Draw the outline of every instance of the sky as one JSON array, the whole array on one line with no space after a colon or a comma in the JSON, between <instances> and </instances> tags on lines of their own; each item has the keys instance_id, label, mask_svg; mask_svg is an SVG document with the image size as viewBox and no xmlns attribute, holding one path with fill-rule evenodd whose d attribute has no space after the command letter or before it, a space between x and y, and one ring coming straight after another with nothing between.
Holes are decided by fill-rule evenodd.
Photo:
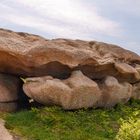
<instances>
[{"instance_id":1,"label":"sky","mask_svg":"<svg viewBox=\"0 0 140 140\"><path fill-rule=\"evenodd\" d=\"M131 50L135 52L140 55L140 0L0 0L0 28L4 28L9 29L20 32L26 32L40 35L48 39L59 38L81 39L86 40L95 40L103 42L115 44L127 49Z\"/></svg>"}]
</instances>

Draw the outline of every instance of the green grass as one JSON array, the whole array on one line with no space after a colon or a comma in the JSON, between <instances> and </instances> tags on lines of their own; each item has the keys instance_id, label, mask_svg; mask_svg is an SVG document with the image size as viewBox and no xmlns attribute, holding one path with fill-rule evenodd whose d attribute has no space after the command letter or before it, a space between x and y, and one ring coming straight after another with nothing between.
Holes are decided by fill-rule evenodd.
<instances>
[{"instance_id":1,"label":"green grass","mask_svg":"<svg viewBox=\"0 0 140 140\"><path fill-rule=\"evenodd\" d=\"M131 101L126 105L118 105L112 109L85 109L74 111L65 111L58 107L47 107L39 109L33 108L29 111L26 110L19 112L6 115L4 117L6 121L6 127L12 132L23 137L24 139L33 140L115 140L113 139L122 140L140 140L140 101Z\"/></svg>"}]
</instances>

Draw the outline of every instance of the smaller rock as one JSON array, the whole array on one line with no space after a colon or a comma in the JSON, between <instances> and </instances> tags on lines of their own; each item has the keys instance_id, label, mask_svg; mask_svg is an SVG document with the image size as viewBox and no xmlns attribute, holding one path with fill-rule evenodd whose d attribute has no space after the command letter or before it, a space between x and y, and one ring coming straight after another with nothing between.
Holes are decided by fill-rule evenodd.
<instances>
[{"instance_id":1,"label":"smaller rock","mask_svg":"<svg viewBox=\"0 0 140 140\"><path fill-rule=\"evenodd\" d=\"M16 77L10 75L4 74L0 74L0 111L4 112L3 111L9 112L16 111L18 108L18 102L20 87L20 80Z\"/></svg>"},{"instance_id":2,"label":"smaller rock","mask_svg":"<svg viewBox=\"0 0 140 140\"><path fill-rule=\"evenodd\" d=\"M102 97L99 103L99 106L102 107L112 107L116 105L118 103L125 103L131 98L132 94L132 85L126 82L121 82L120 84L116 78L111 76L107 76L105 80L104 79L104 83L101 86L102 93Z\"/></svg>"},{"instance_id":3,"label":"smaller rock","mask_svg":"<svg viewBox=\"0 0 140 140\"><path fill-rule=\"evenodd\" d=\"M135 68L139 74L140 76L140 65L139 64L135 64Z\"/></svg>"},{"instance_id":4,"label":"smaller rock","mask_svg":"<svg viewBox=\"0 0 140 140\"><path fill-rule=\"evenodd\" d=\"M94 81L90 79L86 76L80 71L74 71L71 76L71 77L64 81L72 90L70 99L68 104L64 106L64 108L69 109L76 109L81 108L96 107L97 103L101 97L101 92L99 88L97 83Z\"/></svg>"},{"instance_id":5,"label":"smaller rock","mask_svg":"<svg viewBox=\"0 0 140 140\"><path fill-rule=\"evenodd\" d=\"M5 126L5 121L1 119L0 120L0 140L14 140L13 137L8 131L5 127L4 124Z\"/></svg>"},{"instance_id":6,"label":"smaller rock","mask_svg":"<svg viewBox=\"0 0 140 140\"><path fill-rule=\"evenodd\" d=\"M4 102L6 103L2 102L4 103L0 103L0 112L16 112L18 108L18 102L6 102L8 103Z\"/></svg>"},{"instance_id":7,"label":"smaller rock","mask_svg":"<svg viewBox=\"0 0 140 140\"><path fill-rule=\"evenodd\" d=\"M19 79L13 76L4 74L0 74L0 102L9 102L18 100L18 97L19 87L20 89L19 84L20 83Z\"/></svg>"},{"instance_id":8,"label":"smaller rock","mask_svg":"<svg viewBox=\"0 0 140 140\"><path fill-rule=\"evenodd\" d=\"M136 99L140 99L140 83L135 83L137 84L133 84L133 89L132 98Z\"/></svg>"},{"instance_id":9,"label":"smaller rock","mask_svg":"<svg viewBox=\"0 0 140 140\"><path fill-rule=\"evenodd\" d=\"M41 103L45 105L57 105L61 106L65 109L75 109L91 107L96 106L97 102L100 98L101 97L101 93L99 88L97 84L93 81L84 75L79 71L77 71L72 73L71 77L65 80L53 79L49 77L31 78L27 78L27 83L24 84L23 88L26 94L30 97L37 101L37 102Z\"/></svg>"},{"instance_id":10,"label":"smaller rock","mask_svg":"<svg viewBox=\"0 0 140 140\"><path fill-rule=\"evenodd\" d=\"M125 63L115 63L115 68L118 70L119 74L119 78L122 79L122 78L131 83L135 82L139 80L140 80L140 75L137 70L133 67Z\"/></svg>"},{"instance_id":11,"label":"smaller rock","mask_svg":"<svg viewBox=\"0 0 140 140\"><path fill-rule=\"evenodd\" d=\"M49 77L40 77L38 78L31 78L27 79L28 82L23 85L23 89L27 96L28 96L38 102L45 105L62 105L63 102L67 102L68 99L71 91L71 89L65 84L60 80L58 79L49 79Z\"/></svg>"}]
</instances>

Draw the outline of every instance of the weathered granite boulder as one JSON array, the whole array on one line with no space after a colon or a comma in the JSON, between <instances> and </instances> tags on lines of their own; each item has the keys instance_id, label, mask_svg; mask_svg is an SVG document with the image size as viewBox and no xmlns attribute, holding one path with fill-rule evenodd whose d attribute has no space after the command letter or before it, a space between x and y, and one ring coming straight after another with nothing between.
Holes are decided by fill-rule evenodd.
<instances>
[{"instance_id":1,"label":"weathered granite boulder","mask_svg":"<svg viewBox=\"0 0 140 140\"><path fill-rule=\"evenodd\" d=\"M131 97L135 98L139 98L140 67L140 56L130 51L124 49L118 46L101 42L93 41L72 40L68 39L55 39L49 40L39 36L25 33L21 33L15 32L8 30L0 29L0 73L11 74L27 78L23 88L27 95L40 103L47 105L59 105L66 109L76 109L84 107L111 107L120 102L124 103L128 101ZM12 95L17 95L15 91ZM4 95L9 95L9 92ZM14 99L17 96L13 96ZM6 99L9 101L7 97ZM0 98L3 99L4 97Z\"/></svg>"},{"instance_id":2,"label":"weathered granite boulder","mask_svg":"<svg viewBox=\"0 0 140 140\"><path fill-rule=\"evenodd\" d=\"M65 80L54 79L51 77L47 77L27 78L25 83L23 87L24 90L27 95L40 103L47 105L59 105L63 107L65 109L76 109L86 107L84 108L91 107L102 107L109 108L114 106L118 103L126 103L132 96L132 85L126 82L123 82L119 83L117 79L111 76L107 76L104 81L103 81L99 83L94 81L90 79L84 75L79 71L74 71L70 77L71 78L69 78Z\"/></svg>"},{"instance_id":3,"label":"weathered granite boulder","mask_svg":"<svg viewBox=\"0 0 140 140\"><path fill-rule=\"evenodd\" d=\"M30 78L28 78L26 79L26 83L24 84L23 88L26 94L30 97L43 104L48 105L59 105L63 107L65 109L77 109L85 107L95 107L97 106L97 102L100 98L101 97L101 93L99 88L97 84L92 80L82 74L82 72L78 71L72 73L71 77L65 80L54 79L51 77Z\"/></svg>"},{"instance_id":4,"label":"weathered granite boulder","mask_svg":"<svg viewBox=\"0 0 140 140\"><path fill-rule=\"evenodd\" d=\"M49 75L55 78L64 79L68 78L74 70L80 70L87 76L92 79L101 79L108 75L116 77L122 80L129 81L127 82L133 83L140 80L139 73L135 70L135 66L140 63L140 56L134 53L119 47L115 45L108 44L100 42L92 41L73 40L67 39L59 39L47 40L39 36L25 33L18 33L8 30L0 29L0 72L11 73L16 75L29 76L44 76Z\"/></svg>"},{"instance_id":5,"label":"weathered granite boulder","mask_svg":"<svg viewBox=\"0 0 140 140\"><path fill-rule=\"evenodd\" d=\"M19 93L21 86L20 81L17 77L5 74L0 74L0 111L4 111L9 112L16 111L18 109L18 105Z\"/></svg>"}]
</instances>

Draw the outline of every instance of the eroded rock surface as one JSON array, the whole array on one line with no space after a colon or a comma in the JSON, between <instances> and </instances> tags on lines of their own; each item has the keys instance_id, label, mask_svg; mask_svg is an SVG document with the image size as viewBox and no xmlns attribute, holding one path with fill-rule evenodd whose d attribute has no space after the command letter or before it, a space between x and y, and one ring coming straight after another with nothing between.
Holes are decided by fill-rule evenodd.
<instances>
[{"instance_id":1,"label":"eroded rock surface","mask_svg":"<svg viewBox=\"0 0 140 140\"><path fill-rule=\"evenodd\" d=\"M15 140L8 130L5 128L5 121L1 119L0 120L0 140Z\"/></svg>"},{"instance_id":2,"label":"eroded rock surface","mask_svg":"<svg viewBox=\"0 0 140 140\"><path fill-rule=\"evenodd\" d=\"M108 44L100 42L92 41L73 40L67 39L59 39L47 40L39 36L34 35L25 33L17 33L12 31L0 29L0 71L2 72L25 76L44 76L49 75L61 79L65 79L70 76L72 71L76 70L80 70L87 76L92 79L101 79L108 75L121 78L132 83L139 80L140 78L139 74L136 72L135 67L136 64L140 64L140 57L134 53L119 47L115 45ZM130 70L125 70L128 68Z\"/></svg>"},{"instance_id":3,"label":"eroded rock surface","mask_svg":"<svg viewBox=\"0 0 140 140\"><path fill-rule=\"evenodd\" d=\"M132 98L136 99L140 99L140 83L137 83L133 85L133 93Z\"/></svg>"},{"instance_id":4,"label":"eroded rock surface","mask_svg":"<svg viewBox=\"0 0 140 140\"><path fill-rule=\"evenodd\" d=\"M17 77L5 74L0 74L0 111L4 111L9 112L16 111L18 107L18 103L19 93L21 86L20 81Z\"/></svg>"},{"instance_id":5,"label":"eroded rock surface","mask_svg":"<svg viewBox=\"0 0 140 140\"><path fill-rule=\"evenodd\" d=\"M100 86L101 87L102 95L101 100L99 102L99 106L102 107L112 107L118 103L126 103L132 96L132 85L127 82L120 82L115 78L111 76L107 76L103 82Z\"/></svg>"},{"instance_id":6,"label":"eroded rock surface","mask_svg":"<svg viewBox=\"0 0 140 140\"><path fill-rule=\"evenodd\" d=\"M27 81L24 85L24 90L27 95L40 103L47 105L59 105L66 109L76 109L86 107L111 107L120 102L125 103L132 97L140 99L139 93L140 71L140 56L130 51L124 49L118 46L101 42L93 41L72 40L68 39L55 39L49 40L39 36L25 33L21 33L15 32L8 30L0 29L0 72L7 74L11 74L24 77ZM0 92L0 105L2 100L6 103L12 100L17 99L17 92L13 90L13 83L11 87L3 86L3 83L0 83L0 88L4 91L2 95ZM12 90L12 96L10 95Z\"/></svg>"},{"instance_id":7,"label":"eroded rock surface","mask_svg":"<svg viewBox=\"0 0 140 140\"><path fill-rule=\"evenodd\" d=\"M79 71L74 71L71 76L71 77L65 80L54 79L51 77L47 77L29 78L25 79L28 81L24 84L24 90L26 94L30 97L43 104L48 105L59 105L63 107L65 109L76 109L86 107L104 107L108 108L112 107L118 103L126 103L132 96L132 85L127 82L119 82L116 78L111 76L107 76L102 82L98 83L90 79L84 75Z\"/></svg>"},{"instance_id":8,"label":"eroded rock surface","mask_svg":"<svg viewBox=\"0 0 140 140\"><path fill-rule=\"evenodd\" d=\"M97 84L92 80L82 74L82 72L78 71L72 73L71 77L65 80L54 79L51 77L30 78L25 79L28 81L24 84L24 87L23 87L26 94L30 97L43 104L48 105L59 105L63 107L65 109L76 109L86 107L96 107L97 103L101 96L101 93L99 88Z\"/></svg>"}]
</instances>

